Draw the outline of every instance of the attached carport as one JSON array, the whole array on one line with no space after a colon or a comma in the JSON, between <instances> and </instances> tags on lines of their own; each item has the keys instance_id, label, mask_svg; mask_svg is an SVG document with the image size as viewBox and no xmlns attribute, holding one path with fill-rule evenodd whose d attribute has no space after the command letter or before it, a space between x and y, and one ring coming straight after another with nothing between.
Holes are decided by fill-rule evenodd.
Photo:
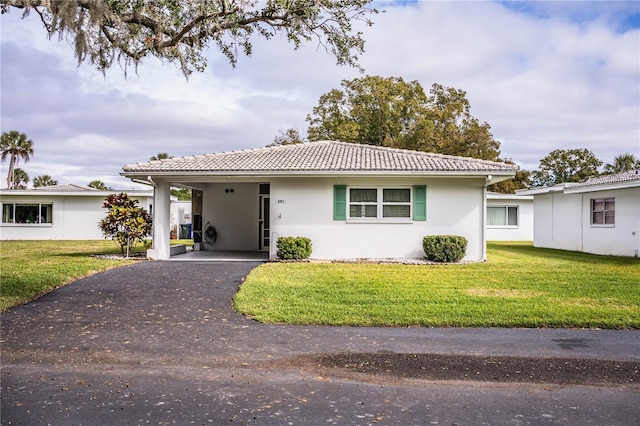
<instances>
[{"instance_id":1,"label":"attached carport","mask_svg":"<svg viewBox=\"0 0 640 426\"><path fill-rule=\"evenodd\" d=\"M250 258L254 260L268 260L271 252L270 229L270 186L268 180L256 181L255 177L237 176L196 177L163 175L155 173L142 179L122 173L134 181L152 186L154 190L154 200L152 212L154 222L153 231L153 246L147 253L149 258L159 260L171 259L170 240L170 187L188 188L192 190L192 224L195 251L201 251L203 254L190 254L189 259L212 260L217 257L212 252L217 252L220 260ZM188 260L184 255L178 255L176 259Z\"/></svg>"}]
</instances>

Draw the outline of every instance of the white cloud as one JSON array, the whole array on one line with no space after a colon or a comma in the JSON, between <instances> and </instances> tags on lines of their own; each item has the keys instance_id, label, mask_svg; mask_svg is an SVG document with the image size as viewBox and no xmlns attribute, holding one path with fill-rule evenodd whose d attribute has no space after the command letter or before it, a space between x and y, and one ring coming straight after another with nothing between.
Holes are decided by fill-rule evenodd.
<instances>
[{"instance_id":1,"label":"white cloud","mask_svg":"<svg viewBox=\"0 0 640 426\"><path fill-rule=\"evenodd\" d=\"M209 67L186 80L175 66L148 57L135 74L131 68L127 79L116 65L105 77L88 64L76 65L69 43L48 40L35 15L21 22L19 12L2 16L2 131L17 129L34 139L35 158L24 167L30 175L49 174L60 181L87 184L90 177L127 186L117 175L124 163L143 161L161 151L177 156L264 146L272 141L279 129L308 127L305 119L322 94L340 86L340 81L361 76L352 68L335 66L335 59L313 42L296 51L284 39L255 40L253 57L240 57L234 70L214 48L208 53ZM626 2L607 7L592 2L584 5L477 2L419 2L407 7L386 7L387 11L373 17L375 26L362 29L367 42L361 62L367 74L416 80L428 91L433 82L465 90L475 117L490 124L495 137L502 142L502 154L529 169L536 168L540 159L554 149L589 148L605 163L624 151L640 156L640 30L624 28L620 23L630 7Z\"/></svg>"}]
</instances>

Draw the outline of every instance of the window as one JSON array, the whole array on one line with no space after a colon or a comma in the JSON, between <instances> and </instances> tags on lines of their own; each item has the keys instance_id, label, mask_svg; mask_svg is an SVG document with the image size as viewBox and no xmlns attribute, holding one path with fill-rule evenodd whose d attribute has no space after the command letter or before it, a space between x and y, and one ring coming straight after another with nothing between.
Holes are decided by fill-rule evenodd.
<instances>
[{"instance_id":1,"label":"window","mask_svg":"<svg viewBox=\"0 0 640 426\"><path fill-rule=\"evenodd\" d=\"M333 216L334 220L352 220L372 221L379 220L407 222L411 220L416 221L426 221L427 209L426 191L427 187L423 185L417 185L412 187L388 188L364 187L348 187L344 185L334 185L334 201Z\"/></svg>"},{"instance_id":2,"label":"window","mask_svg":"<svg viewBox=\"0 0 640 426\"><path fill-rule=\"evenodd\" d=\"M411 218L411 189L405 188L403 189L383 189L383 217L388 218L386 217L394 218L392 217Z\"/></svg>"},{"instance_id":3,"label":"window","mask_svg":"<svg viewBox=\"0 0 640 426\"><path fill-rule=\"evenodd\" d=\"M383 218L411 218L411 190L408 188L349 188L349 218L368 218L372 219Z\"/></svg>"},{"instance_id":4,"label":"window","mask_svg":"<svg viewBox=\"0 0 640 426\"><path fill-rule=\"evenodd\" d=\"M52 223L52 204L32 203L34 204L10 204L4 203L2 206L2 223L33 224Z\"/></svg>"},{"instance_id":5,"label":"window","mask_svg":"<svg viewBox=\"0 0 640 426\"><path fill-rule=\"evenodd\" d=\"M487 226L518 226L518 206L488 206L487 209Z\"/></svg>"},{"instance_id":6,"label":"window","mask_svg":"<svg viewBox=\"0 0 640 426\"><path fill-rule=\"evenodd\" d=\"M591 199L591 225L615 225L615 198L603 198L599 199Z\"/></svg>"},{"instance_id":7,"label":"window","mask_svg":"<svg viewBox=\"0 0 640 426\"><path fill-rule=\"evenodd\" d=\"M349 218L377 218L377 189L355 189L351 188L349 192Z\"/></svg>"}]
</instances>

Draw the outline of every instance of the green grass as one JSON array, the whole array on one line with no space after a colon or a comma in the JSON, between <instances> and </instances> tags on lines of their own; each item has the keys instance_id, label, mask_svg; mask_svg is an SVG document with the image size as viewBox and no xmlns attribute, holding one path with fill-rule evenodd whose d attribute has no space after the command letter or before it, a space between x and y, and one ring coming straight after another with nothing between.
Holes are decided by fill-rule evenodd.
<instances>
[{"instance_id":1,"label":"green grass","mask_svg":"<svg viewBox=\"0 0 640 426\"><path fill-rule=\"evenodd\" d=\"M107 260L90 257L94 254L121 253L112 241L0 241L0 310L4 310L10 307L25 303L69 282L94 273L136 262L132 260Z\"/></svg>"},{"instance_id":2,"label":"green grass","mask_svg":"<svg viewBox=\"0 0 640 426\"><path fill-rule=\"evenodd\" d=\"M325 263L267 263L252 271L234 299L234 307L240 312L266 323L313 324L367 326L444 326L467 327L561 327L631 329L640 328L640 260L534 248L528 243L489 243L487 263L448 265L412 265Z\"/></svg>"}]
</instances>

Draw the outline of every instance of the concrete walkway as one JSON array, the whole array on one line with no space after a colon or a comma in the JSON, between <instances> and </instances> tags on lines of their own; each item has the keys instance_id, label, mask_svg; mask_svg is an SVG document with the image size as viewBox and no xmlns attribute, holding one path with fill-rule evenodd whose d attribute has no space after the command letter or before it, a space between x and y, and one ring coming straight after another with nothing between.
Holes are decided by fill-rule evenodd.
<instances>
[{"instance_id":1,"label":"concrete walkway","mask_svg":"<svg viewBox=\"0 0 640 426\"><path fill-rule=\"evenodd\" d=\"M640 414L640 393L637 383L611 386L577 386L429 381L352 375L315 368L296 361L316 354L353 352L372 353L460 354L640 361L640 331L501 329L306 327L259 324L232 311L232 297L245 276L259 262L143 262L82 279L26 305L2 313L2 375L1 424L106 425L110 424L403 424L636 424Z\"/></svg>"}]
</instances>

